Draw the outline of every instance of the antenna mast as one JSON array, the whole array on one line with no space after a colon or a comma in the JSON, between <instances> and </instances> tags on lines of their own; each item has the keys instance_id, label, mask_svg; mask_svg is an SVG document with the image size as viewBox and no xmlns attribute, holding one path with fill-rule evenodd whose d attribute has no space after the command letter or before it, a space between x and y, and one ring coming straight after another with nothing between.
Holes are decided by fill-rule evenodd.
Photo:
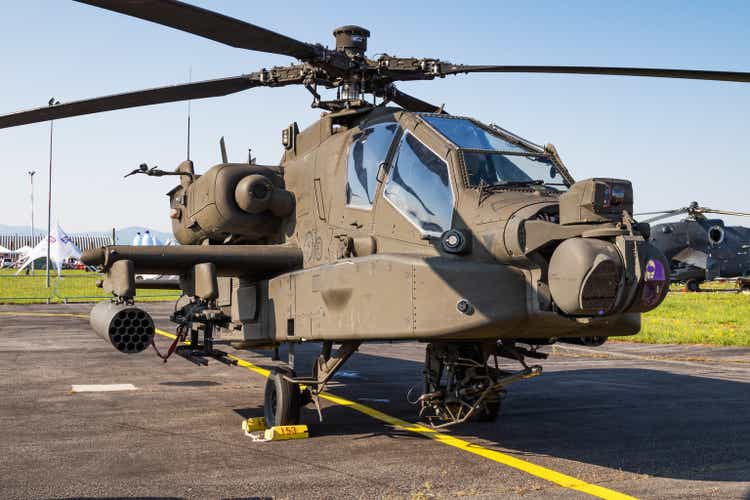
<instances>
[{"instance_id":1,"label":"antenna mast","mask_svg":"<svg viewBox=\"0 0 750 500\"><path fill-rule=\"evenodd\" d=\"M191 128L191 100L188 100L187 105L187 131L186 152L187 160L190 161L190 150ZM192 67L189 67L189 76L188 83L192 83Z\"/></svg>"}]
</instances>

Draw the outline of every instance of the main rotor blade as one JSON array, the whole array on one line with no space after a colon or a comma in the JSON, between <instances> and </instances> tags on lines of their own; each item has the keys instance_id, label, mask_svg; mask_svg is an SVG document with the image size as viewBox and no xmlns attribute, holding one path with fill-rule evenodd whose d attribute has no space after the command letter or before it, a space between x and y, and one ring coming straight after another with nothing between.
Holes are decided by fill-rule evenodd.
<instances>
[{"instance_id":1,"label":"main rotor blade","mask_svg":"<svg viewBox=\"0 0 750 500\"><path fill-rule=\"evenodd\" d=\"M76 0L76 1L156 23L203 37L238 48L287 55L302 60L314 59L323 51L322 47L305 43L269 30L222 14L174 0Z\"/></svg>"},{"instance_id":2,"label":"main rotor blade","mask_svg":"<svg viewBox=\"0 0 750 500\"><path fill-rule=\"evenodd\" d=\"M636 216L652 215L656 215L660 214L671 213L675 211L676 210L666 210L662 211L642 212L632 214Z\"/></svg>"},{"instance_id":3,"label":"main rotor blade","mask_svg":"<svg viewBox=\"0 0 750 500\"><path fill-rule=\"evenodd\" d=\"M260 81L248 75L162 87L78 101L23 111L0 116L0 128L4 128L50 120L134 107L227 95L263 85Z\"/></svg>"},{"instance_id":4,"label":"main rotor blade","mask_svg":"<svg viewBox=\"0 0 750 500\"><path fill-rule=\"evenodd\" d=\"M671 69L621 67L559 66L540 66L510 65L489 66L441 64L440 73L445 75L467 73L541 73L564 74L601 75L630 76L687 79L750 83L750 72L738 72L716 71Z\"/></svg>"},{"instance_id":5,"label":"main rotor blade","mask_svg":"<svg viewBox=\"0 0 750 500\"><path fill-rule=\"evenodd\" d=\"M442 108L421 100L417 98L398 90L395 86L391 86L388 95L389 99L408 111L417 112L435 113L442 112Z\"/></svg>"},{"instance_id":6,"label":"main rotor blade","mask_svg":"<svg viewBox=\"0 0 750 500\"><path fill-rule=\"evenodd\" d=\"M733 211L718 210L705 207L699 207L696 211L703 213L712 213L725 215L738 216L750 216L750 213L741 212Z\"/></svg>"},{"instance_id":7,"label":"main rotor blade","mask_svg":"<svg viewBox=\"0 0 750 500\"><path fill-rule=\"evenodd\" d=\"M686 213L690 210L686 207L666 212L655 212L662 214L645 220L638 221L644 223L651 223L685 213ZM641 213L635 215L648 215L652 213Z\"/></svg>"}]
</instances>

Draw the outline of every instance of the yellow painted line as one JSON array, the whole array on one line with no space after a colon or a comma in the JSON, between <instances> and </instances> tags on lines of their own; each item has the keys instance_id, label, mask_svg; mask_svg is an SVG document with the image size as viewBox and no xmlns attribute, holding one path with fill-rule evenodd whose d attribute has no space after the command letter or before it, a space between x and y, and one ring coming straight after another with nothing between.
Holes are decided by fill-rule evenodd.
<instances>
[{"instance_id":1,"label":"yellow painted line","mask_svg":"<svg viewBox=\"0 0 750 500\"><path fill-rule=\"evenodd\" d=\"M405 421L361 404L324 392L321 397L337 404L351 408L400 429L420 434L436 441L525 472L529 474L556 484L562 487L582 492L602 499L621 500L633 500L634 497L603 487L588 483L568 475L532 463L492 449L486 448L422 425Z\"/></svg>"},{"instance_id":2,"label":"yellow painted line","mask_svg":"<svg viewBox=\"0 0 750 500\"><path fill-rule=\"evenodd\" d=\"M537 465L501 452L484 447L419 424L409 422L387 414L373 408L323 391L320 397L331 402L354 410L399 429L419 434L435 441L516 469L566 488L582 492L592 496L608 500L634 500L634 497L600 486L589 483L545 467ZM270 371L245 360L232 355L227 355L240 366L265 377L270 376ZM64 313L48 313L0 312L0 315L43 316L62 316L88 318L87 315ZM159 335L172 339L176 338L175 335L160 329L155 329Z\"/></svg>"},{"instance_id":3,"label":"yellow painted line","mask_svg":"<svg viewBox=\"0 0 750 500\"><path fill-rule=\"evenodd\" d=\"M89 315L87 314L61 313L37 313L25 312L5 311L1 311L0 315L5 316L25 316L48 317L73 317L89 319Z\"/></svg>"},{"instance_id":4,"label":"yellow painted line","mask_svg":"<svg viewBox=\"0 0 750 500\"><path fill-rule=\"evenodd\" d=\"M634 500L634 497L603 487L585 482L578 479L542 466L537 465L501 452L480 446L428 427L416 423L412 423L387 414L370 407L323 391L320 397L333 403L355 410L399 429L419 434L441 443L482 457L516 469L566 488L582 492L600 498L608 500ZM227 356L236 361L238 365L265 377L270 376L270 371L233 355ZM156 333L169 338L174 339L176 335L157 329Z\"/></svg>"}]
</instances>

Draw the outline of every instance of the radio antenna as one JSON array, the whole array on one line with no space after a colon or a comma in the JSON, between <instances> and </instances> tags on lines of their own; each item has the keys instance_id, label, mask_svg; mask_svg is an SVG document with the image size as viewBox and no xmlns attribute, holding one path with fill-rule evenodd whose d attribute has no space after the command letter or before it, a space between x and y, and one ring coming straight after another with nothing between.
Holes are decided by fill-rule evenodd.
<instances>
[{"instance_id":1,"label":"radio antenna","mask_svg":"<svg viewBox=\"0 0 750 500\"><path fill-rule=\"evenodd\" d=\"M190 150L191 128L191 100L188 100L187 105L187 133L186 150L187 160L190 161ZM189 67L189 76L188 83L192 83L192 67Z\"/></svg>"}]
</instances>

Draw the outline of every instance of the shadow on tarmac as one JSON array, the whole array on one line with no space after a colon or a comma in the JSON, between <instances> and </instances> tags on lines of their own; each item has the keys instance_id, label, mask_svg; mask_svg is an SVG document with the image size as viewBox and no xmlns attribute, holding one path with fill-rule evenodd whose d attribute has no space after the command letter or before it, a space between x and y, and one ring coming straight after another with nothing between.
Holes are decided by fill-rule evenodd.
<instances>
[{"instance_id":1,"label":"shadow on tarmac","mask_svg":"<svg viewBox=\"0 0 750 500\"><path fill-rule=\"evenodd\" d=\"M594 368L546 372L540 377L511 386L498 420L491 423L468 423L449 429L449 433L487 447L510 451L515 455L552 456L634 473L668 478L710 481L750 481L750 384L641 368ZM346 369L358 371L362 379L339 381L327 387L326 391L355 401L382 398L390 402L360 402L396 417L412 422L417 421L417 409L406 401L405 394L411 386L421 387L421 362L357 353L346 364ZM423 439L414 433L394 429L370 417L338 405L323 406L323 422L319 424L316 409L311 405L304 409L302 421L311 425L311 436L347 435L355 440L384 435L395 439ZM317 352L314 344L297 349L297 372L306 375ZM235 409L243 418L263 416L262 401L257 407ZM602 366L602 361L598 360L591 365ZM262 362L269 369L274 364Z\"/></svg>"},{"instance_id":2,"label":"shadow on tarmac","mask_svg":"<svg viewBox=\"0 0 750 500\"><path fill-rule=\"evenodd\" d=\"M159 385L167 386L182 387L206 387L219 386L222 384L214 381L200 380L187 380L185 381L170 381L160 382Z\"/></svg>"}]
</instances>

